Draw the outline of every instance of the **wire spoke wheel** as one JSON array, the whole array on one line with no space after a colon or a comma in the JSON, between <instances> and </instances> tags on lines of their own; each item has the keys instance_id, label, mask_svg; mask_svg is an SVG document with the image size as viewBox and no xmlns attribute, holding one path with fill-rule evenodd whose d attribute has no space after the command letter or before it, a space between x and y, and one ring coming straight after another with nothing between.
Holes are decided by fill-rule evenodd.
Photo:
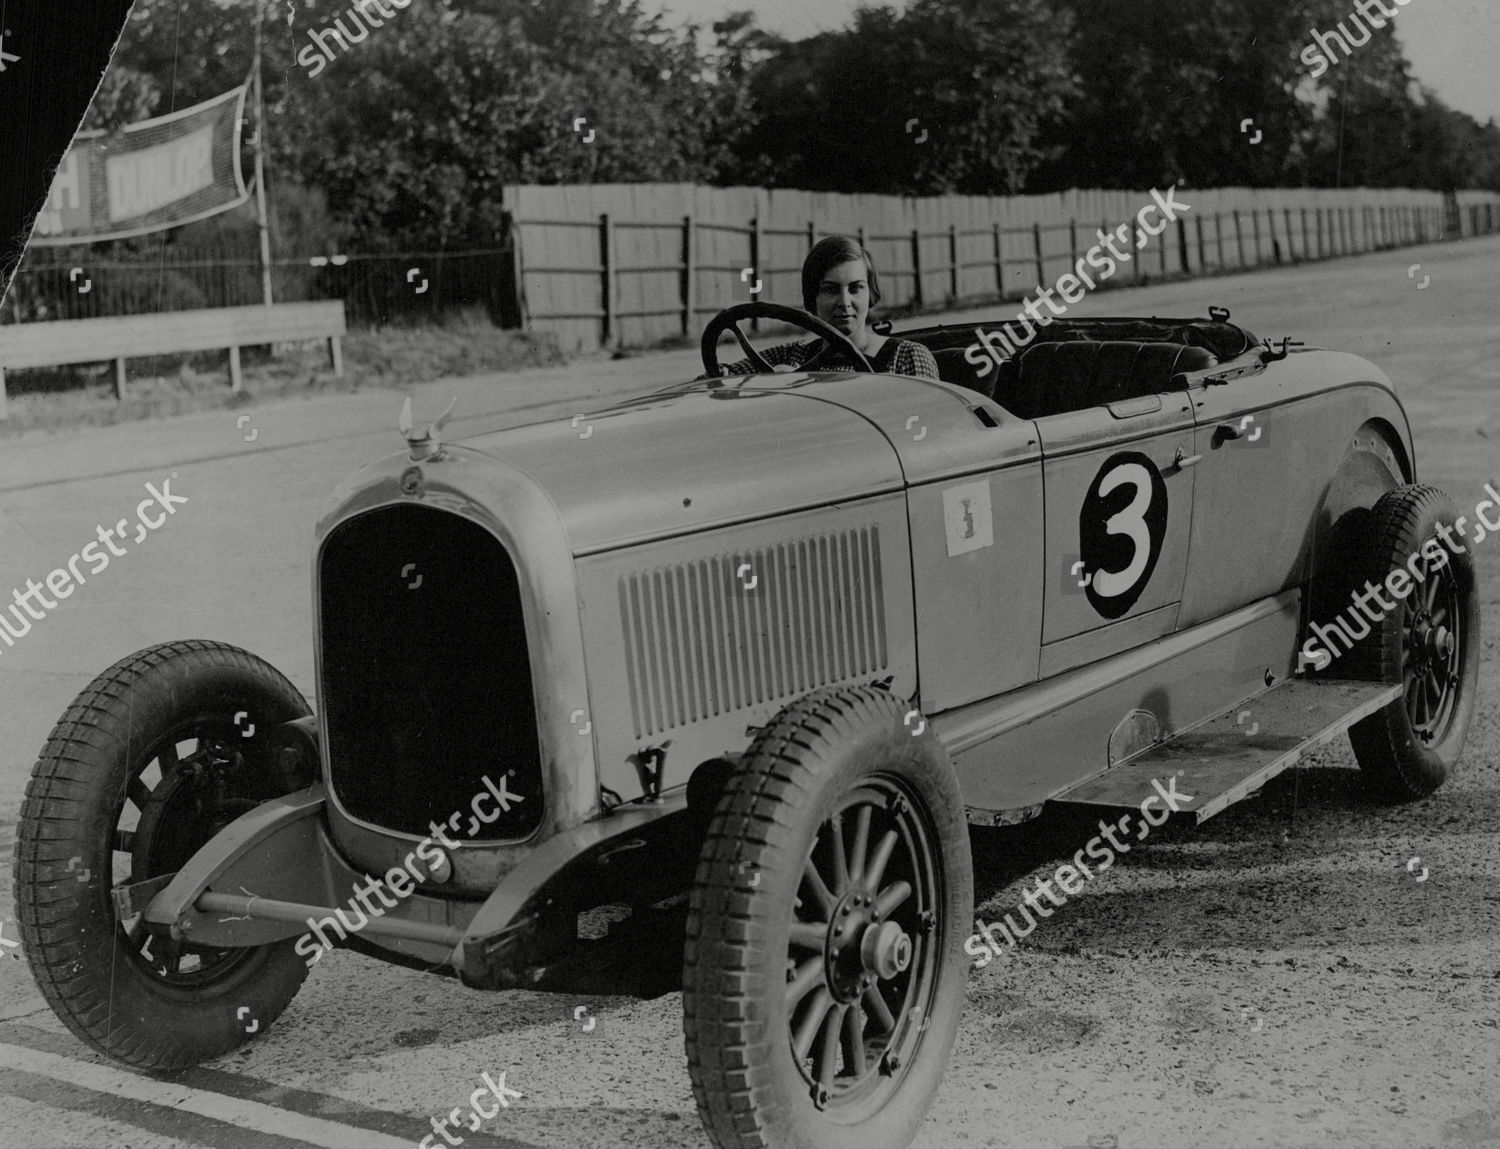
<instances>
[{"instance_id":1,"label":"wire spoke wheel","mask_svg":"<svg viewBox=\"0 0 1500 1149\"><path fill-rule=\"evenodd\" d=\"M1460 757L1475 702L1479 657L1479 601L1472 557L1455 525L1459 517L1450 499L1436 488L1404 485L1386 493L1362 519L1353 542L1352 589L1381 584L1398 603L1370 624L1369 633L1351 648L1346 660L1352 677L1401 685L1401 697L1349 729L1349 736L1360 765L1376 792L1388 799L1409 800L1426 796L1443 783Z\"/></svg>"},{"instance_id":2,"label":"wire spoke wheel","mask_svg":"<svg viewBox=\"0 0 1500 1149\"><path fill-rule=\"evenodd\" d=\"M213 835L258 803L237 734L211 715L197 715L159 739L130 766L112 842L111 874L114 886L126 886L177 871ZM142 912L117 921L123 947L139 968L163 985L192 991L227 976L254 956L253 950L205 947L149 931Z\"/></svg>"},{"instance_id":3,"label":"wire spoke wheel","mask_svg":"<svg viewBox=\"0 0 1500 1149\"><path fill-rule=\"evenodd\" d=\"M115 663L81 692L53 729L32 773L16 843L15 897L27 961L49 1005L75 1035L101 1053L146 1070L177 1070L219 1056L269 1028L307 978L307 965L293 952L294 938L236 947L198 945L180 934L147 927L139 894L134 912L120 916L115 890L174 873L237 817L280 792L269 768L268 733L278 725L308 714L306 702L290 682L262 660L238 648L208 641L181 641L148 648ZM245 1014L256 1020L247 1032Z\"/></svg>"},{"instance_id":4,"label":"wire spoke wheel","mask_svg":"<svg viewBox=\"0 0 1500 1149\"><path fill-rule=\"evenodd\" d=\"M913 1039L933 983L931 935L942 862L932 833L917 814L905 789L896 779L876 778L847 796L831 819L823 823L804 867L788 945L786 1003L792 1052L816 1105L821 1108L862 1102L891 1079L902 1063L902 1037Z\"/></svg>"},{"instance_id":5,"label":"wire spoke wheel","mask_svg":"<svg viewBox=\"0 0 1500 1149\"><path fill-rule=\"evenodd\" d=\"M1456 714L1464 652L1456 626L1460 615L1458 582L1449 561L1439 567L1430 560L1424 560L1424 584L1421 594L1411 594L1402 611L1401 673L1405 688L1403 696L1414 735L1428 748L1442 741Z\"/></svg>"},{"instance_id":6,"label":"wire spoke wheel","mask_svg":"<svg viewBox=\"0 0 1500 1149\"><path fill-rule=\"evenodd\" d=\"M684 1030L695 1097L709 1135L719 1148L881 1149L908 1145L932 1101L955 1035L967 965L960 950L972 912L972 878L965 814L951 765L932 731L914 736L900 701L874 686L820 690L792 704L764 729L729 778L704 844L690 907L684 967Z\"/></svg>"}]
</instances>

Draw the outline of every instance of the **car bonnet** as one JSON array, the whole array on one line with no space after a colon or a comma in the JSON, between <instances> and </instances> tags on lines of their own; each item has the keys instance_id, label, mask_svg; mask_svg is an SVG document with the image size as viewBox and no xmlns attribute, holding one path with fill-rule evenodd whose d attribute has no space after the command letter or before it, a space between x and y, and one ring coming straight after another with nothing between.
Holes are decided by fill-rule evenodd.
<instances>
[{"instance_id":1,"label":"car bonnet","mask_svg":"<svg viewBox=\"0 0 1500 1149\"><path fill-rule=\"evenodd\" d=\"M838 377L800 374L775 387L766 377L686 384L562 420L512 428L464 440L461 446L485 453L526 475L548 495L560 514L573 552L580 555L899 490L904 486L901 461L888 436L864 414L821 393Z\"/></svg>"}]
</instances>

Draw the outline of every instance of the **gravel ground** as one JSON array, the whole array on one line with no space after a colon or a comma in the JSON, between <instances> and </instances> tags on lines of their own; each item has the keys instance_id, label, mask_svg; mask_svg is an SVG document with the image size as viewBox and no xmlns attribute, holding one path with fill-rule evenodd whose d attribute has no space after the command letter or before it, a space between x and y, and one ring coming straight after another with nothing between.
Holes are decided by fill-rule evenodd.
<instances>
[{"instance_id":1,"label":"gravel ground","mask_svg":"<svg viewBox=\"0 0 1500 1149\"><path fill-rule=\"evenodd\" d=\"M1038 927L1015 952L973 973L955 1054L917 1146L975 1145L1008 1149L1500 1146L1500 865L1494 857L1500 785L1495 663L1500 560L1485 550L1477 555L1487 625L1478 704L1461 770L1429 800L1398 808L1370 805L1346 743L1334 745L1198 829L1160 829ZM130 650L170 638L214 636L267 656L312 696L308 567L311 526L333 485L361 462L396 447L396 401L387 391L284 402L251 410L259 440L248 445L232 411L14 441L0 458L0 588L43 574L142 498L142 484L179 471L172 488L194 503L1 657L0 928L13 939L9 846L28 770L53 720L96 672ZM384 1126L415 1144L431 1117L463 1104L486 1070L525 1094L466 1142L584 1149L595 1145L704 1146L683 1060L678 994L648 1000L512 992L487 995L341 951L326 957L278 1024L183 1086L370 1127L376 1115L406 1115ZM1500 472L1500 323L1492 299L1500 239L1113 294L1076 307L1076 314L1193 314L1219 302L1260 336L1292 336L1366 355L1395 377L1412 415L1421 480L1443 486L1466 511ZM64 1032L40 1000L24 964L0 959L0 1143L29 1147L295 1146L306 1142L215 1126L174 1109L114 1098L89 1082L102 1063ZM694 356L680 352L413 387L419 418L459 395L459 434L566 412L692 373ZM1075 818L1051 815L1019 829L973 831L979 916L993 921L1093 834ZM1419 260L1432 285L1418 292L1404 270ZM45 1053L77 1067L77 1081L39 1059ZM662 938L661 962L680 961L675 939ZM587 1033L573 1013L581 1005L597 1020Z\"/></svg>"}]
</instances>

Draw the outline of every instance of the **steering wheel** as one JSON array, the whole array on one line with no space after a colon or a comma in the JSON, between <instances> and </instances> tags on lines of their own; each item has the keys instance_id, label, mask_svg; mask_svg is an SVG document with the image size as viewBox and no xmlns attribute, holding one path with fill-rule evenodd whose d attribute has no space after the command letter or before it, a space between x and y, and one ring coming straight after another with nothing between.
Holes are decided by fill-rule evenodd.
<instances>
[{"instance_id":1,"label":"steering wheel","mask_svg":"<svg viewBox=\"0 0 1500 1149\"><path fill-rule=\"evenodd\" d=\"M831 325L799 308L763 302L750 302L731 306L719 312L704 329L701 342L702 359L707 375L717 378L723 374L717 355L718 340L726 329L732 333L745 354L755 366L758 373L774 373L774 368L751 345L739 326L740 321L749 318L765 318L790 323L822 338L826 346L799 369L808 370L833 347L839 345L846 349L860 369L873 373L873 367L850 339Z\"/></svg>"}]
</instances>

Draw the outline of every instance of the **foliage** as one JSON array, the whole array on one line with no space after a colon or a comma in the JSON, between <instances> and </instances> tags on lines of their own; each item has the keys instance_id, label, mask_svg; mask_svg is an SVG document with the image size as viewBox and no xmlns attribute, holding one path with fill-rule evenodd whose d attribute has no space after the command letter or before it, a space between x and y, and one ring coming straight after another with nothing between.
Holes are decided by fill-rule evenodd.
<instances>
[{"instance_id":1,"label":"foliage","mask_svg":"<svg viewBox=\"0 0 1500 1149\"><path fill-rule=\"evenodd\" d=\"M1349 0L914 0L903 10L860 8L846 29L792 42L758 28L751 12L734 12L712 25L713 46L700 46L698 27L671 27L636 0L414 0L312 75L309 32L328 28L360 0L262 0L269 176L277 250L429 250L494 244L503 228L502 190L512 183L694 182L905 194L1038 192L1074 187L1355 185L1500 188L1500 129L1455 111L1415 84L1389 25L1315 78L1303 53L1314 29L1331 30L1353 18ZM250 72L256 0L138 0L87 125L108 128L187 106L241 83ZM227 218L214 228L237 232L244 222Z\"/></svg>"},{"instance_id":2,"label":"foliage","mask_svg":"<svg viewBox=\"0 0 1500 1149\"><path fill-rule=\"evenodd\" d=\"M1072 20L1038 0L915 0L901 16L888 8L857 9L852 29L777 46L771 57L748 71L749 109L755 124L743 137L729 177L740 182L831 191L923 193L1016 191L1043 156L1036 143L1040 129L1078 89L1067 57Z\"/></svg>"}]
</instances>

